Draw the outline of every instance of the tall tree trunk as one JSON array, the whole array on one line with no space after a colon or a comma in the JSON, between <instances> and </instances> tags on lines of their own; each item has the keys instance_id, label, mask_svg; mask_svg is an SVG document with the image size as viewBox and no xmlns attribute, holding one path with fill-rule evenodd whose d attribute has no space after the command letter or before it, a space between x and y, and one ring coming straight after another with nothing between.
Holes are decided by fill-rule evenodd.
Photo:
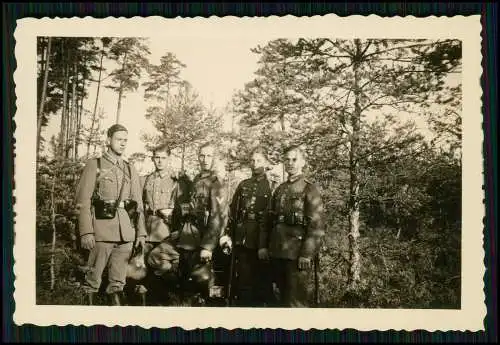
<instances>
[{"instance_id":1,"label":"tall tree trunk","mask_svg":"<svg viewBox=\"0 0 500 345\"><path fill-rule=\"evenodd\" d=\"M285 121L286 111L283 109L281 109L280 120L281 130L283 134L284 134L286 130L285 125ZM285 57L283 63L282 68L282 75L284 80L286 80L287 64L286 58ZM286 99L286 88L284 84L280 89L283 99ZM283 162L282 164L282 181L285 181L286 173L285 166Z\"/></svg>"},{"instance_id":2,"label":"tall tree trunk","mask_svg":"<svg viewBox=\"0 0 500 345\"><path fill-rule=\"evenodd\" d=\"M169 101L170 88L170 84L171 83L167 82L167 89L165 99L164 120L165 131L168 127L168 119Z\"/></svg>"},{"instance_id":3,"label":"tall tree trunk","mask_svg":"<svg viewBox=\"0 0 500 345\"><path fill-rule=\"evenodd\" d=\"M122 100L123 90L122 86L120 86L118 97L118 104L117 109L116 122L114 123L118 124L120 120L120 116Z\"/></svg>"},{"instance_id":4,"label":"tall tree trunk","mask_svg":"<svg viewBox=\"0 0 500 345\"><path fill-rule=\"evenodd\" d=\"M181 171L184 172L185 164L185 151L186 149L185 144L182 144L181 151Z\"/></svg>"},{"instance_id":5,"label":"tall tree trunk","mask_svg":"<svg viewBox=\"0 0 500 345\"><path fill-rule=\"evenodd\" d=\"M50 268L50 290L53 291L55 287L56 278L55 269L55 261L56 239L57 235L55 219L56 218L55 205L54 197L55 191L55 185L57 178L57 173L53 178L51 190L51 213L52 237L51 251Z\"/></svg>"},{"instance_id":6,"label":"tall tree trunk","mask_svg":"<svg viewBox=\"0 0 500 345\"><path fill-rule=\"evenodd\" d=\"M40 44L42 48L40 64L40 72L38 77L37 75L37 116L38 114L38 110L40 106L41 97L44 78L42 77L45 75L46 61L47 45L45 42L45 38L41 37L39 43L36 44Z\"/></svg>"},{"instance_id":7,"label":"tall tree trunk","mask_svg":"<svg viewBox=\"0 0 500 345\"><path fill-rule=\"evenodd\" d=\"M36 149L37 161L38 163L39 152L41 140L41 136L42 120L47 88L48 78L48 74L50 65L51 43L51 37L48 37L48 40L44 68L44 76L41 95L37 119L37 144Z\"/></svg>"},{"instance_id":8,"label":"tall tree trunk","mask_svg":"<svg viewBox=\"0 0 500 345\"><path fill-rule=\"evenodd\" d=\"M70 155L71 158L74 158L74 155L76 148L75 149L76 143L76 136L77 118L77 114L78 104L76 92L77 92L76 88L78 81L78 74L77 65L75 61L74 64L74 79L72 93L72 104L71 129L71 137L72 141Z\"/></svg>"},{"instance_id":9,"label":"tall tree trunk","mask_svg":"<svg viewBox=\"0 0 500 345\"><path fill-rule=\"evenodd\" d=\"M280 117L280 122L281 130L284 135L285 132L285 115L283 112ZM286 174L285 167L284 163L280 163L282 164L282 181L285 181Z\"/></svg>"},{"instance_id":10,"label":"tall tree trunk","mask_svg":"<svg viewBox=\"0 0 500 345\"><path fill-rule=\"evenodd\" d=\"M118 124L120 119L121 105L122 101L123 91L124 86L123 85L123 81L120 81L119 92L118 97L118 101L116 119L116 124ZM127 53L125 53L124 58L122 65L122 73L125 69L127 57Z\"/></svg>"},{"instance_id":11,"label":"tall tree trunk","mask_svg":"<svg viewBox=\"0 0 500 345\"><path fill-rule=\"evenodd\" d=\"M66 116L66 122L65 143L65 158L69 158L70 143L71 145L70 138L70 130L72 110L72 95L70 94L71 90L70 89L68 96L68 100Z\"/></svg>"},{"instance_id":12,"label":"tall tree trunk","mask_svg":"<svg viewBox=\"0 0 500 345\"><path fill-rule=\"evenodd\" d=\"M359 69L361 56L359 56L361 49L359 39L355 39L356 50L357 54L354 58L353 68L354 78L353 92L354 96L354 111L350 119L352 130L350 143L349 160L349 168L350 180L348 213L349 215L349 232L348 236L349 240L350 264L350 273L348 279L348 290L352 291L356 291L359 285L360 280L361 262L358 239L360 235L359 229L360 225L359 218L360 214L359 193L360 189L358 160L357 162L359 145L361 109L360 100L360 73Z\"/></svg>"},{"instance_id":13,"label":"tall tree trunk","mask_svg":"<svg viewBox=\"0 0 500 345\"><path fill-rule=\"evenodd\" d=\"M100 90L101 82L101 80L103 60L105 53L104 49L102 49L101 54L100 60L99 73L98 77L97 84L96 96L94 106L92 117L91 128L90 126L89 137L87 143L87 156L88 158L91 142L93 140L94 134L94 125L96 124L97 116L97 109ZM95 145L94 147L94 153L95 151Z\"/></svg>"},{"instance_id":14,"label":"tall tree trunk","mask_svg":"<svg viewBox=\"0 0 500 345\"><path fill-rule=\"evenodd\" d=\"M68 69L67 64L64 71L63 96L63 103L61 114L61 121L59 139L59 156L62 157L65 151L66 144L65 140L66 136L66 122L67 110L68 88L69 84L68 79Z\"/></svg>"},{"instance_id":15,"label":"tall tree trunk","mask_svg":"<svg viewBox=\"0 0 500 345\"><path fill-rule=\"evenodd\" d=\"M95 126L97 121L96 117L96 113L94 112L92 117L91 124L91 128L90 128L87 140L87 151L86 155L88 159L88 157L90 152L90 147L93 142L95 136L95 132L99 130L93 128Z\"/></svg>"},{"instance_id":16,"label":"tall tree trunk","mask_svg":"<svg viewBox=\"0 0 500 345\"><path fill-rule=\"evenodd\" d=\"M83 83L82 94L80 98L80 104L79 109L77 113L77 118L76 139L75 154L74 159L77 160L78 158L79 148L81 141L81 130L82 118L84 109L83 108L83 104L85 93L85 80L83 80Z\"/></svg>"},{"instance_id":17,"label":"tall tree trunk","mask_svg":"<svg viewBox=\"0 0 500 345\"><path fill-rule=\"evenodd\" d=\"M99 136L101 129L101 120L103 116L104 112L103 108L100 108L99 112L99 116L96 120L97 122L97 126L95 130L92 135L93 149L93 154L97 153L96 152L97 146L101 147L102 146L100 141L96 140L100 137Z\"/></svg>"}]
</instances>

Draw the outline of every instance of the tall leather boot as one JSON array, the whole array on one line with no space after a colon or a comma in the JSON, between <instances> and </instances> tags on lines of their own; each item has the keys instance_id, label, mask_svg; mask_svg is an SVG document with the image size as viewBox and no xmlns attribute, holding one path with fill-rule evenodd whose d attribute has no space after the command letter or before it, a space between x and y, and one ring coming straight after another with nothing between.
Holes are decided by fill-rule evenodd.
<instances>
[{"instance_id":1,"label":"tall leather boot","mask_svg":"<svg viewBox=\"0 0 500 345\"><path fill-rule=\"evenodd\" d=\"M120 306L124 304L123 297L123 293L121 292L114 292L116 293L112 293L109 295L110 301L110 305L113 306Z\"/></svg>"},{"instance_id":2,"label":"tall leather boot","mask_svg":"<svg viewBox=\"0 0 500 345\"><path fill-rule=\"evenodd\" d=\"M138 300L140 306L146 306L146 297L148 290L144 285L140 284L135 287L135 295L137 296Z\"/></svg>"},{"instance_id":3,"label":"tall leather boot","mask_svg":"<svg viewBox=\"0 0 500 345\"><path fill-rule=\"evenodd\" d=\"M139 302L141 306L145 306L147 305L146 302L146 292L142 292L144 293L139 293Z\"/></svg>"},{"instance_id":4,"label":"tall leather boot","mask_svg":"<svg viewBox=\"0 0 500 345\"><path fill-rule=\"evenodd\" d=\"M96 297L97 293L95 292L85 292L83 298L84 299L83 304L86 305L95 305L96 303Z\"/></svg>"}]
</instances>

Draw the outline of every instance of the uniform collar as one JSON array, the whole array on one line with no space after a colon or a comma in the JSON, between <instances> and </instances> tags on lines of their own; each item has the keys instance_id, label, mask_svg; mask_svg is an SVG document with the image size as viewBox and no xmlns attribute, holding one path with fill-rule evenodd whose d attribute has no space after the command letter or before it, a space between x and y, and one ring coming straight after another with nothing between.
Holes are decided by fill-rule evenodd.
<instances>
[{"instance_id":1,"label":"uniform collar","mask_svg":"<svg viewBox=\"0 0 500 345\"><path fill-rule=\"evenodd\" d=\"M105 152L103 156L105 158L113 164L116 165L121 165L123 161L123 159L112 153L109 150Z\"/></svg>"},{"instance_id":2,"label":"uniform collar","mask_svg":"<svg viewBox=\"0 0 500 345\"><path fill-rule=\"evenodd\" d=\"M289 183L293 183L297 181L302 178L303 178L303 174L299 174L297 175L292 177L288 177L288 181Z\"/></svg>"},{"instance_id":3,"label":"uniform collar","mask_svg":"<svg viewBox=\"0 0 500 345\"><path fill-rule=\"evenodd\" d=\"M261 172L263 173L253 174L252 173L252 178L253 178L258 181L259 181L265 178L266 176L265 172Z\"/></svg>"},{"instance_id":4,"label":"uniform collar","mask_svg":"<svg viewBox=\"0 0 500 345\"><path fill-rule=\"evenodd\" d=\"M168 176L168 173L165 171L159 172L161 171L156 170L155 173L156 176L158 176L163 179L164 178Z\"/></svg>"},{"instance_id":5,"label":"uniform collar","mask_svg":"<svg viewBox=\"0 0 500 345\"><path fill-rule=\"evenodd\" d=\"M213 175L213 172L210 170L206 171L201 171L198 176L200 177L198 178L205 178L209 177Z\"/></svg>"}]
</instances>

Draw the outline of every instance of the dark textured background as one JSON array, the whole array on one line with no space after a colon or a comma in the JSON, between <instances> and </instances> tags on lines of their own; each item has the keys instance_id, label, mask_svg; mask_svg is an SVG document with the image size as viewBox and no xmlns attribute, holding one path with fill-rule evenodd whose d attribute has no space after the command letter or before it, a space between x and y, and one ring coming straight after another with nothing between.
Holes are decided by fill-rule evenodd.
<instances>
[{"instance_id":1,"label":"dark textured background","mask_svg":"<svg viewBox=\"0 0 500 345\"><path fill-rule=\"evenodd\" d=\"M497 139L498 101L497 95L498 79L497 73L498 7L496 3L406 3L285 3L139 3L52 3L46 4L28 3L24 4L2 3L3 57L2 71L3 75L2 162L2 260L3 300L2 337L4 342L213 342L291 342L295 343L312 342L324 343L343 342L489 342L498 341L497 298L497 241L495 204L499 203L497 192L493 187L497 182L497 150ZM303 16L329 14L344 16L355 14L389 16L467 15L482 14L483 92L485 175L486 206L485 233L485 263L487 271L484 279L488 314L485 320L486 332L438 332L414 331L360 332L353 330L305 331L299 330L293 331L261 329L228 331L224 329L211 329L188 331L177 328L162 330L155 328L147 330L137 327L56 327L14 326L12 317L15 306L13 299L13 226L12 191L14 187L13 174L13 151L15 126L12 120L15 110L15 93L13 81L13 72L16 66L14 54L15 42L13 36L17 19L28 17L53 17L92 16L98 18L113 16L131 17L136 16L192 17L199 16L247 16L292 15Z\"/></svg>"}]
</instances>

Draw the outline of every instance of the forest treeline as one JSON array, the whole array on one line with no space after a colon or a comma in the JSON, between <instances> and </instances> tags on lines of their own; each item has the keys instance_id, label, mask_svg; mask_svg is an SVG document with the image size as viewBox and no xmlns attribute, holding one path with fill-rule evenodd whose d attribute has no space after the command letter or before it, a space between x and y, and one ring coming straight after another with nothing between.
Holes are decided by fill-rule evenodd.
<instances>
[{"instance_id":1,"label":"forest treeline","mask_svg":"<svg viewBox=\"0 0 500 345\"><path fill-rule=\"evenodd\" d=\"M435 308L460 308L461 264L461 78L462 48L459 40L407 40L363 39L343 40L324 38L271 41L248 52L259 55L258 66L252 78L235 93L229 105L222 109L203 104L194 86L182 77L186 65L167 49L157 64L151 62L147 38L98 38L40 37L38 41L37 232L37 302L44 304L62 304L77 303L75 271L84 258L78 256L73 194L84 162L104 145L102 120L108 113L117 124L128 93L141 92L148 107L145 114L137 114L139 124L145 119L153 124L156 131L141 137L148 149L165 142L184 170L196 169L196 145L207 140L217 143L228 173L226 177L232 191L247 167L247 152L259 143L269 150L271 162L278 168L282 149L289 144L303 144L308 156L307 176L319 186L326 206L327 232L322 248L319 274L321 305L330 307ZM60 119L59 134L44 138L44 129L53 115ZM117 94L117 104L99 104L99 94L104 87ZM278 169L278 182L286 176ZM224 126L224 119L231 119L231 126Z\"/></svg>"}]
</instances>

